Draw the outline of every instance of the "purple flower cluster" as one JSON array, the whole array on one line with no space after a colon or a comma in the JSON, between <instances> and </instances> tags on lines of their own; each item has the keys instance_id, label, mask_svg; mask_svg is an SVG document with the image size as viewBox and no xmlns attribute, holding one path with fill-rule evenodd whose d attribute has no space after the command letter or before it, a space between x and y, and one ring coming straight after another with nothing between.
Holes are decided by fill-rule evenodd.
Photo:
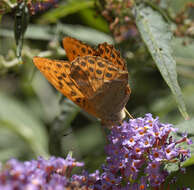
<instances>
[{"instance_id":1,"label":"purple flower cluster","mask_svg":"<svg viewBox=\"0 0 194 190\"><path fill-rule=\"evenodd\" d=\"M108 156L106 165L103 166L103 173L98 181L95 186L95 190L112 190L110 189L119 190L142 190L147 189L148 186L157 187L164 183L165 179L168 175L168 172L163 169L164 164L184 161L188 157L190 156L190 152L177 146L179 144L186 141L189 145L192 142L184 135L182 139L178 141L173 140L169 135L170 132L174 132L176 131L171 124L166 124L160 123L158 118L154 119L151 114L146 114L144 118L131 119L129 122L125 122L120 126L112 128L111 133L108 138L110 143L106 148L106 152Z\"/></svg>"},{"instance_id":2,"label":"purple flower cluster","mask_svg":"<svg viewBox=\"0 0 194 190\"><path fill-rule=\"evenodd\" d=\"M20 162L15 159L11 159L6 163L4 168L1 169L0 176L0 189L3 190L58 190L62 190L70 188L71 189L75 189L81 187L84 189L84 185L81 180L77 180L76 178L72 179L70 178L73 167L79 167L83 166L83 163L77 162L69 156L65 159L52 157L48 160L41 158L37 160L33 160L24 162ZM85 189L88 189L88 186L85 186ZM85 174L85 178L87 177Z\"/></svg>"},{"instance_id":3,"label":"purple flower cluster","mask_svg":"<svg viewBox=\"0 0 194 190\"><path fill-rule=\"evenodd\" d=\"M32 0L28 2L28 7L30 11L31 15L33 15L39 12L44 11L45 11L51 8L56 7L59 1L60 0Z\"/></svg>"},{"instance_id":4,"label":"purple flower cluster","mask_svg":"<svg viewBox=\"0 0 194 190\"><path fill-rule=\"evenodd\" d=\"M81 175L72 175L72 171L74 167L80 167L84 164L77 161L68 155L66 159L52 157L48 160L41 158L34 160L24 162L20 162L15 159L10 159L0 171L0 190L69 190L73 189L86 190L144 190L149 188L158 189L162 187L169 173L165 171L164 166L169 163L175 163L179 164L190 156L190 152L178 146L177 145L183 142L192 143L185 134L180 140L176 141L170 136L170 132L174 132L176 131L171 124L164 124L159 122L158 118L153 118L151 114L146 114L144 118L131 119L129 122L125 122L120 126L113 127L108 138L111 143L107 145L106 150L107 155L106 164L102 166L103 172L101 174L97 171L91 175L84 170Z\"/></svg>"}]
</instances>

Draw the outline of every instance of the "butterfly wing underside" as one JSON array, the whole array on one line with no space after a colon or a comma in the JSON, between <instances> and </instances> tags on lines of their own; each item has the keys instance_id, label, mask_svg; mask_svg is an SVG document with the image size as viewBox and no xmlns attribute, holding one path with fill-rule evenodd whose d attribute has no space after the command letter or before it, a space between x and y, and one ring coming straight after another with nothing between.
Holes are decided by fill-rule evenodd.
<instances>
[{"instance_id":1,"label":"butterfly wing underside","mask_svg":"<svg viewBox=\"0 0 194 190\"><path fill-rule=\"evenodd\" d=\"M81 107L83 107L83 103L85 100L84 96L79 90L77 87L75 82L71 79L69 75L70 73L70 69L71 65L68 61L64 61L52 60L44 58L39 57L35 57L34 56L33 61L36 66L52 85L65 96L74 102Z\"/></svg>"},{"instance_id":2,"label":"butterfly wing underside","mask_svg":"<svg viewBox=\"0 0 194 190\"><path fill-rule=\"evenodd\" d=\"M127 69L124 59L121 58L120 53L120 52L116 50L113 46L113 45L108 44L105 42L106 43L99 44L98 47L97 52L98 56L99 56L110 61L114 66L120 70L123 70L127 71Z\"/></svg>"},{"instance_id":3,"label":"butterfly wing underside","mask_svg":"<svg viewBox=\"0 0 194 190\"><path fill-rule=\"evenodd\" d=\"M69 61L71 62L71 61L75 60L75 58L84 56L88 55L92 55L93 56L97 54L96 50L91 47L88 45L76 39L69 37L65 37L63 40L63 46L64 48Z\"/></svg>"},{"instance_id":4,"label":"butterfly wing underside","mask_svg":"<svg viewBox=\"0 0 194 190\"><path fill-rule=\"evenodd\" d=\"M127 102L129 97L130 92L127 85L128 83L128 73L124 71L120 71L112 64L108 61L100 57L92 56L85 56L76 58L72 63L65 61L60 61L52 60L44 58L36 57L33 60L37 67L51 83L57 89L64 95L82 108L89 113L105 121L108 120L117 120L115 113L119 113L123 108Z\"/></svg>"},{"instance_id":5,"label":"butterfly wing underside","mask_svg":"<svg viewBox=\"0 0 194 190\"><path fill-rule=\"evenodd\" d=\"M52 85L64 95L89 113L101 119L104 124L113 125L121 122L123 118L122 113L130 95L130 89L128 83L128 73L125 61L121 58L120 54L113 46L106 43L99 44L97 51L88 45L76 39L69 37L65 37L63 40L63 46L69 61L60 61L37 57L33 59L35 65L44 75Z\"/></svg>"},{"instance_id":6,"label":"butterfly wing underside","mask_svg":"<svg viewBox=\"0 0 194 190\"><path fill-rule=\"evenodd\" d=\"M97 114L98 112L98 116L102 121L105 125L106 123L113 124L119 124L122 120L125 114L123 116L123 109L128 101L130 94L130 89L128 86L126 78L127 78L127 73L124 73L120 74L120 78L116 78L110 81L106 81L98 91L89 101L90 103L95 105L95 110Z\"/></svg>"},{"instance_id":7,"label":"butterfly wing underside","mask_svg":"<svg viewBox=\"0 0 194 190\"><path fill-rule=\"evenodd\" d=\"M130 89L128 85L128 72L119 69L109 61L98 56L82 56L84 57L79 57L72 62L71 72L70 77L82 88L83 94L86 95L88 110L93 110L90 113L103 120L114 120L112 119L118 120L117 116L120 112L125 106L129 98L130 93Z\"/></svg>"}]
</instances>

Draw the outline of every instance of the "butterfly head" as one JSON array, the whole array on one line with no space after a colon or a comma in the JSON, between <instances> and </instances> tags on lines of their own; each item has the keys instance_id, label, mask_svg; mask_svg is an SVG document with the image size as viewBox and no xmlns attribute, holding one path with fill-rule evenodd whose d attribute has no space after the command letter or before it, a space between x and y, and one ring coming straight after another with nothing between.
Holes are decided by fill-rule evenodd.
<instances>
[{"instance_id":1,"label":"butterfly head","mask_svg":"<svg viewBox=\"0 0 194 190\"><path fill-rule=\"evenodd\" d=\"M123 108L120 112L116 113L115 113L111 115L105 119L102 119L101 123L103 127L111 129L109 128L111 128L118 125L121 125L124 118L126 117L125 108Z\"/></svg>"}]
</instances>

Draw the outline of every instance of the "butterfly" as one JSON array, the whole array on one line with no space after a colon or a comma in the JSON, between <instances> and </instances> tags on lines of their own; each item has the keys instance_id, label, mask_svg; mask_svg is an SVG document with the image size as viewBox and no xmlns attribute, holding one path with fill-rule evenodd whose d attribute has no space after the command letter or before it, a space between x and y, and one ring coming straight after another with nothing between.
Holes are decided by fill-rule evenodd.
<instances>
[{"instance_id":1,"label":"butterfly","mask_svg":"<svg viewBox=\"0 0 194 190\"><path fill-rule=\"evenodd\" d=\"M131 91L128 82L128 71L125 62L121 57L119 52L113 46L106 43L99 44L97 50L80 41L71 37L65 37L63 40L63 46L65 50L68 61L61 61L38 57L34 57L33 61L35 65L43 74L52 85L65 96L90 114L102 120L102 126L110 127L121 123L125 116L125 105L127 104Z\"/></svg>"}]
</instances>

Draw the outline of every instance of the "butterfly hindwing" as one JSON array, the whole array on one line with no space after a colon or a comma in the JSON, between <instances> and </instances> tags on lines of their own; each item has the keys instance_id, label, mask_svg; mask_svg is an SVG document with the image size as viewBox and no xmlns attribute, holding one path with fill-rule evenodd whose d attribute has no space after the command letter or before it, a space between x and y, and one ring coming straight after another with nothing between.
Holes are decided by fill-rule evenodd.
<instances>
[{"instance_id":1,"label":"butterfly hindwing","mask_svg":"<svg viewBox=\"0 0 194 190\"><path fill-rule=\"evenodd\" d=\"M63 40L63 46L66 52L66 54L70 62L72 61L76 58L81 56L82 58L82 56L91 55L95 55L97 54L96 50L89 46L90 45L85 44L82 42L76 39L69 37L65 37Z\"/></svg>"},{"instance_id":2,"label":"butterfly hindwing","mask_svg":"<svg viewBox=\"0 0 194 190\"><path fill-rule=\"evenodd\" d=\"M121 70L126 70L126 68L125 61L121 58L120 53L120 52L116 50L113 46L106 43L101 43L103 44L99 44L98 47L97 51L99 56L103 58L108 60L116 67Z\"/></svg>"},{"instance_id":3,"label":"butterfly hindwing","mask_svg":"<svg viewBox=\"0 0 194 190\"><path fill-rule=\"evenodd\" d=\"M71 69L71 73L76 73L77 77L76 79L74 75L73 79L75 80L81 77L84 82L83 77L85 78L85 85L86 89L90 89L91 92L92 90L96 93L97 90L102 87L103 83L107 81L110 81L117 77L119 77L119 72L117 68L107 60L104 59L98 56L82 56L84 57L79 57L75 59L72 63ZM82 74L79 72L84 72L84 74L80 75ZM84 88L83 82L82 83L82 87ZM75 70L80 70L81 68L81 71L77 71Z\"/></svg>"}]
</instances>

